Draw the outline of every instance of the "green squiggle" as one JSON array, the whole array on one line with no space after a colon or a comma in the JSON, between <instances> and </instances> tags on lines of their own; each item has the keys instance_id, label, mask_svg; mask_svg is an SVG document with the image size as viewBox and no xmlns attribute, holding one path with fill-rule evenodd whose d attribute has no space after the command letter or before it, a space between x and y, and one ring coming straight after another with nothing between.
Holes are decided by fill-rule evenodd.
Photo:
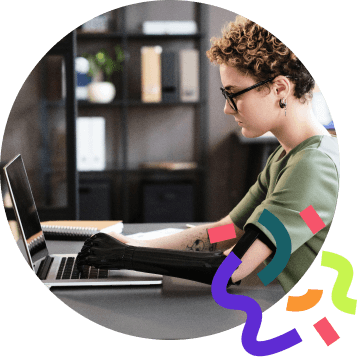
<instances>
[{"instance_id":1,"label":"green squiggle","mask_svg":"<svg viewBox=\"0 0 358 357\"><path fill-rule=\"evenodd\" d=\"M335 307L341 311L347 313L355 315L356 310L357 300L346 297L353 279L353 268L350 262L345 258L340 255L331 252L323 251L322 256L321 265L327 267L337 270L338 274L337 278L332 291L332 301Z\"/></svg>"}]
</instances>

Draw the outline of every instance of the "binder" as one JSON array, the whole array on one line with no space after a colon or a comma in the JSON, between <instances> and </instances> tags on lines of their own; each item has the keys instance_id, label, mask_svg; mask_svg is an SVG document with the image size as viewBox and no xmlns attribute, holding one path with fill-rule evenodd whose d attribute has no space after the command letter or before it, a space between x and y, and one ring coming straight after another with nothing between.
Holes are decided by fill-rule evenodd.
<instances>
[{"instance_id":1,"label":"binder","mask_svg":"<svg viewBox=\"0 0 358 357\"><path fill-rule=\"evenodd\" d=\"M77 171L104 170L105 166L105 119L102 117L79 117L76 121L76 138L77 160Z\"/></svg>"},{"instance_id":2,"label":"binder","mask_svg":"<svg viewBox=\"0 0 358 357\"><path fill-rule=\"evenodd\" d=\"M175 102L179 101L179 60L177 52L168 52L164 51L162 54L162 102Z\"/></svg>"},{"instance_id":3,"label":"binder","mask_svg":"<svg viewBox=\"0 0 358 357\"><path fill-rule=\"evenodd\" d=\"M186 102L195 102L199 100L199 51L195 49L184 49L179 52L180 81L180 97L181 101Z\"/></svg>"},{"instance_id":4,"label":"binder","mask_svg":"<svg viewBox=\"0 0 358 357\"><path fill-rule=\"evenodd\" d=\"M161 59L162 47L158 46L148 47L150 46L145 46L141 48L141 70L142 102L161 102L162 98L161 73Z\"/></svg>"}]
</instances>

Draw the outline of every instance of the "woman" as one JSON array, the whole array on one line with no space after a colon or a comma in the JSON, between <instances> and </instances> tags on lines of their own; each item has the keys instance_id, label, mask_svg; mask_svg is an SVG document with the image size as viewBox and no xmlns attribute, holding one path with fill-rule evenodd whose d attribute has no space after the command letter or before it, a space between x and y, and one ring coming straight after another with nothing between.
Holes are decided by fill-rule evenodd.
<instances>
[{"instance_id":1,"label":"woman","mask_svg":"<svg viewBox=\"0 0 358 357\"><path fill-rule=\"evenodd\" d=\"M314 79L296 56L282 43L265 29L250 21L241 21L239 17L223 31L223 38L215 39L207 55L211 62L219 65L222 86L221 91L226 100L224 110L225 114L233 116L245 137L254 138L271 131L281 144L269 158L267 164L255 183L239 204L224 218L217 222L200 226L166 237L148 241L138 241L112 233L113 237L103 234L96 235L86 241L78 259L79 267L86 264L102 268L129 269L180 277L210 284L217 269L232 249L243 262L231 277L230 284L239 282L260 264L273 256L276 249L276 242L270 231L258 222L261 213L266 209L277 217L284 225L290 235L292 251L288 264L277 278L286 293L294 286L307 270L317 255L329 230L335 209L338 191L338 143L314 117L310 103L314 86ZM234 223L236 238L210 245L207 229ZM326 226L314 235L300 216L300 212L312 205ZM193 251L193 246L200 246L206 253Z\"/></svg>"}]
</instances>

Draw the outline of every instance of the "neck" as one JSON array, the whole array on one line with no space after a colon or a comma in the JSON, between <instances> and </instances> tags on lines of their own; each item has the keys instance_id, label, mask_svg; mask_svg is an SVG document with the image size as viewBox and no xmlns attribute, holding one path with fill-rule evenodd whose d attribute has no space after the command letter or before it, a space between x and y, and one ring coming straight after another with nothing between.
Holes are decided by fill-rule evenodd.
<instances>
[{"instance_id":1,"label":"neck","mask_svg":"<svg viewBox=\"0 0 358 357\"><path fill-rule=\"evenodd\" d=\"M276 137L287 154L289 152L295 147L305 140L316 135L330 135L323 125L318 122L311 109L311 103L302 104L297 101L291 101L291 106L288 102L287 115L286 117L282 109L280 113L279 125L271 131Z\"/></svg>"}]
</instances>

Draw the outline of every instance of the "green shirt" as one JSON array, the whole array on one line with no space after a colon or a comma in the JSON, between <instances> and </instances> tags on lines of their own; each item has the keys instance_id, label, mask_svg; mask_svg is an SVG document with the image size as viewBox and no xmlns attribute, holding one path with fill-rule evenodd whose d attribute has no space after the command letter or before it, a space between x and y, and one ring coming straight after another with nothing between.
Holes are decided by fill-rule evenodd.
<instances>
[{"instance_id":1,"label":"green shirt","mask_svg":"<svg viewBox=\"0 0 358 357\"><path fill-rule=\"evenodd\" d=\"M336 206L339 180L339 155L337 137L320 135L311 137L301 143L280 159L283 149L280 145L269 158L265 167L258 177L256 182L236 207L231 211L230 216L233 222L240 228L244 230L246 225L250 223L256 225L276 245L274 237L262 224L258 223L259 218L264 209L275 215L284 225L290 236L292 247L291 255L287 265L277 278L286 293L298 282L310 266L317 255L325 239L331 224ZM314 235L302 218L299 213L311 204L325 224L325 227ZM266 266L269 262L270 258L265 261Z\"/></svg>"}]
</instances>

